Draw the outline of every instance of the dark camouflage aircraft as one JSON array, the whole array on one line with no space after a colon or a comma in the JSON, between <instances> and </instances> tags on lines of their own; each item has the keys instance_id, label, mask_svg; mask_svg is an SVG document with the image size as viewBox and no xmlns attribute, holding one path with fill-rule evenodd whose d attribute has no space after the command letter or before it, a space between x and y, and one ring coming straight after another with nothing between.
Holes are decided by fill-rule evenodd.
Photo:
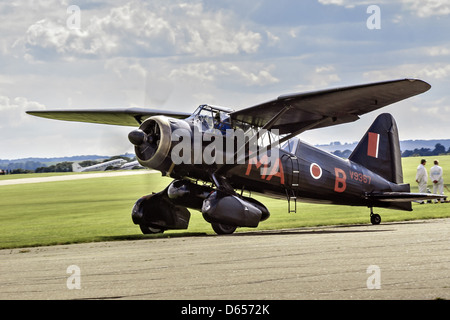
<instances>
[{"instance_id":1,"label":"dark camouflage aircraft","mask_svg":"<svg viewBox=\"0 0 450 320\"><path fill-rule=\"evenodd\" d=\"M129 134L129 140L135 147L136 157L142 166L157 170L175 180L163 190L140 198L132 208L132 221L139 225L143 233L159 233L171 229L187 229L190 218L189 208L199 210L217 234L231 234L239 227L257 227L260 222L269 218L269 210L260 202L242 193L258 193L271 197L288 199L288 211L296 211L296 201L355 206L365 206L370 208L370 219L373 224L380 224L381 217L372 211L374 207L412 211L411 201L443 198L439 195L410 192L410 185L403 183L402 165L397 126L393 117L386 113L378 116L347 160L340 158L301 141L297 136L305 131L356 121L362 115L429 90L431 86L426 82L416 79L403 79L304 93L283 95L274 100L237 111L228 108L202 105L193 113L163 111L136 108L126 109L38 111L27 111L32 115L52 119L140 127Z\"/></svg>"}]
</instances>

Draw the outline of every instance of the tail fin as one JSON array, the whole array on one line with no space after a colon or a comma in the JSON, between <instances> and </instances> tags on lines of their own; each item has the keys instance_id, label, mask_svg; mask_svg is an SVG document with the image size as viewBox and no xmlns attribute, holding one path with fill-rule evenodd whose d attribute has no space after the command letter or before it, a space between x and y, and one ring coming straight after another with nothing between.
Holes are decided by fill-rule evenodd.
<instances>
[{"instance_id":1,"label":"tail fin","mask_svg":"<svg viewBox=\"0 0 450 320\"><path fill-rule=\"evenodd\" d=\"M412 211L411 201L418 200L429 200L442 198L442 195L422 193L410 193L410 184L403 184L403 178L400 147L396 122L390 114L385 113L378 116L350 156L349 160L362 165L373 172L394 183L391 187L391 191L382 190L375 191L367 195L367 197L378 204L383 203L382 207L387 207L393 209Z\"/></svg>"},{"instance_id":2,"label":"tail fin","mask_svg":"<svg viewBox=\"0 0 450 320\"><path fill-rule=\"evenodd\" d=\"M403 184L403 178L400 145L398 135L398 131L396 123L392 115L385 113L378 116L374 122L352 153L348 159L362 165L373 172L390 181L397 184Z\"/></svg>"},{"instance_id":3,"label":"tail fin","mask_svg":"<svg viewBox=\"0 0 450 320\"><path fill-rule=\"evenodd\" d=\"M81 172L83 168L84 167L82 167L77 163L74 162L72 165L72 171L75 172Z\"/></svg>"}]
</instances>

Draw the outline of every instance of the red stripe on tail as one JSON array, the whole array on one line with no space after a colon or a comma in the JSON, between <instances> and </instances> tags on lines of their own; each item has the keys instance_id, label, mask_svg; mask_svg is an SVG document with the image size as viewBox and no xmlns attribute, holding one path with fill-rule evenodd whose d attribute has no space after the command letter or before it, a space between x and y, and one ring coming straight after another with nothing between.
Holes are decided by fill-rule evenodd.
<instances>
[{"instance_id":1,"label":"red stripe on tail","mask_svg":"<svg viewBox=\"0 0 450 320\"><path fill-rule=\"evenodd\" d=\"M368 132L368 146L367 155L376 158L378 158L379 140L379 134L370 132Z\"/></svg>"}]
</instances>

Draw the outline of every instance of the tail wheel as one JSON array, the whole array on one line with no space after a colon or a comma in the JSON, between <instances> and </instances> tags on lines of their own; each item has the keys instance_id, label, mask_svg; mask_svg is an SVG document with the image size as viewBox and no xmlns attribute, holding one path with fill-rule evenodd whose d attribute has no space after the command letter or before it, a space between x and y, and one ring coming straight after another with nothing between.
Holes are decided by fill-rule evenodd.
<instances>
[{"instance_id":1,"label":"tail wheel","mask_svg":"<svg viewBox=\"0 0 450 320\"><path fill-rule=\"evenodd\" d=\"M213 229L218 235L231 234L236 230L237 226L225 225L226 224L216 223L211 223Z\"/></svg>"},{"instance_id":2,"label":"tail wheel","mask_svg":"<svg viewBox=\"0 0 450 320\"><path fill-rule=\"evenodd\" d=\"M371 215L370 219L372 224L375 225L379 225L381 222L381 216L378 214L371 214Z\"/></svg>"}]
</instances>

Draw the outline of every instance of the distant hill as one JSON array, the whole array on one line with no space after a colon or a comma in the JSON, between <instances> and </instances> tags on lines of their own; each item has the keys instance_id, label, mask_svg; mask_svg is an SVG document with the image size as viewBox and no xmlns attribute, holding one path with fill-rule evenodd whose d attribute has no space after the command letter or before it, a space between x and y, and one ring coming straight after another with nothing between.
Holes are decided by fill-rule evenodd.
<instances>
[{"instance_id":1,"label":"distant hill","mask_svg":"<svg viewBox=\"0 0 450 320\"><path fill-rule=\"evenodd\" d=\"M62 157L40 158L36 157L32 157L17 159L12 159L6 160L0 159L0 163L6 162L10 163L25 162L29 161L44 162L54 162L75 161L96 160L98 160L108 158L110 158L108 156L90 155L82 155L80 156Z\"/></svg>"},{"instance_id":2,"label":"distant hill","mask_svg":"<svg viewBox=\"0 0 450 320\"><path fill-rule=\"evenodd\" d=\"M89 155L82 155L80 156L61 157L43 158L33 157L18 159L14 159L10 160L6 159L0 159L0 169L9 171L17 169L31 170L33 171L40 167L46 167L52 164L63 162L78 162L90 160L94 161L98 161L111 158L111 156ZM128 158L134 158L136 155L128 153L120 156L130 157Z\"/></svg>"},{"instance_id":3,"label":"distant hill","mask_svg":"<svg viewBox=\"0 0 450 320\"><path fill-rule=\"evenodd\" d=\"M33 171L40 167L46 167L52 164L64 162L79 162L88 160L97 161L111 158L110 156L90 155L82 155L80 156L61 157L43 158L31 157L27 158L7 160L9 159L0 159L0 169L9 171L17 169L31 170ZM426 148L433 150L438 143L444 146L446 150L450 150L450 139L436 139L434 140L408 140L400 141L400 145L401 151L412 150ZM348 157L351 152L357 146L358 142L348 143L342 143L338 141L329 144L317 145L315 146L321 149L345 158ZM127 153L128 154L120 155L130 158L134 158L135 154Z\"/></svg>"},{"instance_id":4,"label":"distant hill","mask_svg":"<svg viewBox=\"0 0 450 320\"><path fill-rule=\"evenodd\" d=\"M450 139L437 139L435 140L408 140L400 141L400 146L402 153L406 150L411 150L424 148L428 148L432 150L434 149L436 144L440 143L442 145L448 150L450 147ZM358 142L349 143L331 142L330 144L324 145L316 145L316 147L329 152L350 150L351 152L357 146Z\"/></svg>"},{"instance_id":5,"label":"distant hill","mask_svg":"<svg viewBox=\"0 0 450 320\"><path fill-rule=\"evenodd\" d=\"M447 151L450 147L450 139L445 139L443 140L409 140L401 141L400 143L401 149L402 151L409 150L424 148L434 149L436 144L440 144L444 146Z\"/></svg>"}]
</instances>

